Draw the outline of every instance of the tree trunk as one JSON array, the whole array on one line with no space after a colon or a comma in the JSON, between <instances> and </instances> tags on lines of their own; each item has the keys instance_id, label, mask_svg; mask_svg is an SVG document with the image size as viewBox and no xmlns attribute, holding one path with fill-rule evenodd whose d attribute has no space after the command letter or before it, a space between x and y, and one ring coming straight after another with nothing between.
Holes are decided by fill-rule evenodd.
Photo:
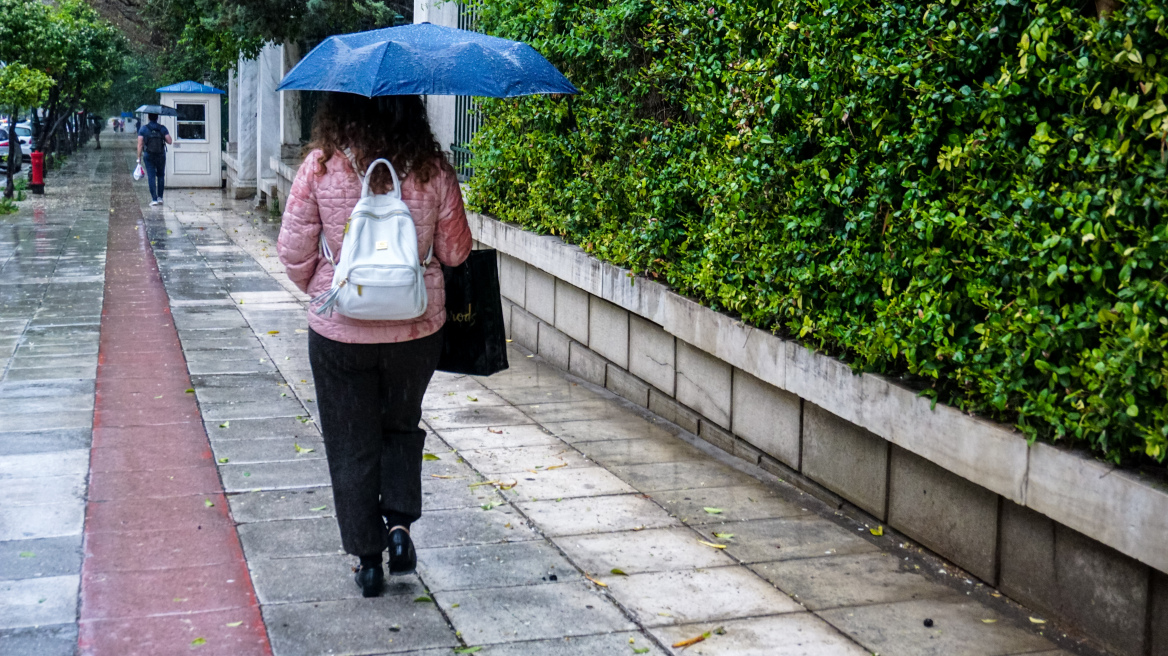
<instances>
[{"instance_id":1,"label":"tree trunk","mask_svg":"<svg viewBox=\"0 0 1168 656\"><path fill-rule=\"evenodd\" d=\"M13 199L15 192L15 186L14 181L15 169L21 162L22 154L19 145L19 140L16 131L16 124L19 108L14 106L10 114L8 141L8 151L6 171L6 185L4 193L4 197L8 199Z\"/></svg>"}]
</instances>

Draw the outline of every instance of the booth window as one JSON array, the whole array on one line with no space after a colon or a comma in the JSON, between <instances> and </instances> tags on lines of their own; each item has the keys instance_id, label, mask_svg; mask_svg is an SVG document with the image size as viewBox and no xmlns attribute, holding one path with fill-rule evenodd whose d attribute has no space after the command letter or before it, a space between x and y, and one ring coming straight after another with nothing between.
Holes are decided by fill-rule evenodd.
<instances>
[{"instance_id":1,"label":"booth window","mask_svg":"<svg viewBox=\"0 0 1168 656\"><path fill-rule=\"evenodd\" d=\"M207 140L206 123L206 104L190 104L176 103L175 107L177 115L177 139L184 140L203 141Z\"/></svg>"}]
</instances>

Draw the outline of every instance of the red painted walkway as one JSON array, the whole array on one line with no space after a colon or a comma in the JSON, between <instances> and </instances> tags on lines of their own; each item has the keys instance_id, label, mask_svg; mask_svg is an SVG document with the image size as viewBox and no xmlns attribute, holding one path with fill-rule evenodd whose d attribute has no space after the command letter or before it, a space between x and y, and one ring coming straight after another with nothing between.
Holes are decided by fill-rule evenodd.
<instances>
[{"instance_id":1,"label":"red painted walkway","mask_svg":"<svg viewBox=\"0 0 1168 656\"><path fill-rule=\"evenodd\" d=\"M79 653L98 656L158 655L188 653L234 656L271 655L271 649L245 560L193 394L185 393L191 385L167 298L145 230L139 203L131 188L128 163L117 160L114 175L97 380L89 494L85 525L85 556L82 569Z\"/></svg>"}]
</instances>

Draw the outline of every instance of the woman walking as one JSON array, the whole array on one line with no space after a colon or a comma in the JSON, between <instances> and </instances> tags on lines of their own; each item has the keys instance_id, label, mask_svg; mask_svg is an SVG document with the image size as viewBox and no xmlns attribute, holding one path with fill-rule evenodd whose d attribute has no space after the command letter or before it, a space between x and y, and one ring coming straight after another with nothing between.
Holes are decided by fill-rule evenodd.
<instances>
[{"instance_id":1,"label":"woman walking","mask_svg":"<svg viewBox=\"0 0 1168 656\"><path fill-rule=\"evenodd\" d=\"M437 365L442 347L441 329L445 320L444 285L440 264L459 265L469 254L472 243L457 178L432 134L420 96L366 97L342 93L327 93L315 117L309 153L299 170L287 201L277 251L290 279L302 290L314 297L330 290L334 268L320 253L321 230L332 253L339 255L349 215L361 196L362 176L374 159L388 158L401 178L401 196L410 210L417 232L419 262L434 248L424 276L428 299L427 310L415 319L395 321L363 321L334 312L323 316L309 310L309 351L343 549L361 559L355 578L365 597L379 596L384 583L383 554L388 548L390 574L408 574L415 570L416 557L408 529L422 515L421 469L425 432L419 428L422 398ZM370 190L384 194L393 186L388 168L380 165L371 172Z\"/></svg>"}]
</instances>

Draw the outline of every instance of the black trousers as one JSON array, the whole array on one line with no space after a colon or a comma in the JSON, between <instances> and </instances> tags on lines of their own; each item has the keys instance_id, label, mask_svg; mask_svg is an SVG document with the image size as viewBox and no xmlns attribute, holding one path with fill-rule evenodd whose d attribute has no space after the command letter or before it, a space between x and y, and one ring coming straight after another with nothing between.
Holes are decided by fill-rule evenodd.
<instances>
[{"instance_id":1,"label":"black trousers","mask_svg":"<svg viewBox=\"0 0 1168 656\"><path fill-rule=\"evenodd\" d=\"M422 515L421 471L425 431L419 428L422 400L443 348L441 332L414 341L380 344L349 344L335 341L309 331L309 351L340 532L345 551L356 556L377 554L388 547L387 525L408 525Z\"/></svg>"}]
</instances>

